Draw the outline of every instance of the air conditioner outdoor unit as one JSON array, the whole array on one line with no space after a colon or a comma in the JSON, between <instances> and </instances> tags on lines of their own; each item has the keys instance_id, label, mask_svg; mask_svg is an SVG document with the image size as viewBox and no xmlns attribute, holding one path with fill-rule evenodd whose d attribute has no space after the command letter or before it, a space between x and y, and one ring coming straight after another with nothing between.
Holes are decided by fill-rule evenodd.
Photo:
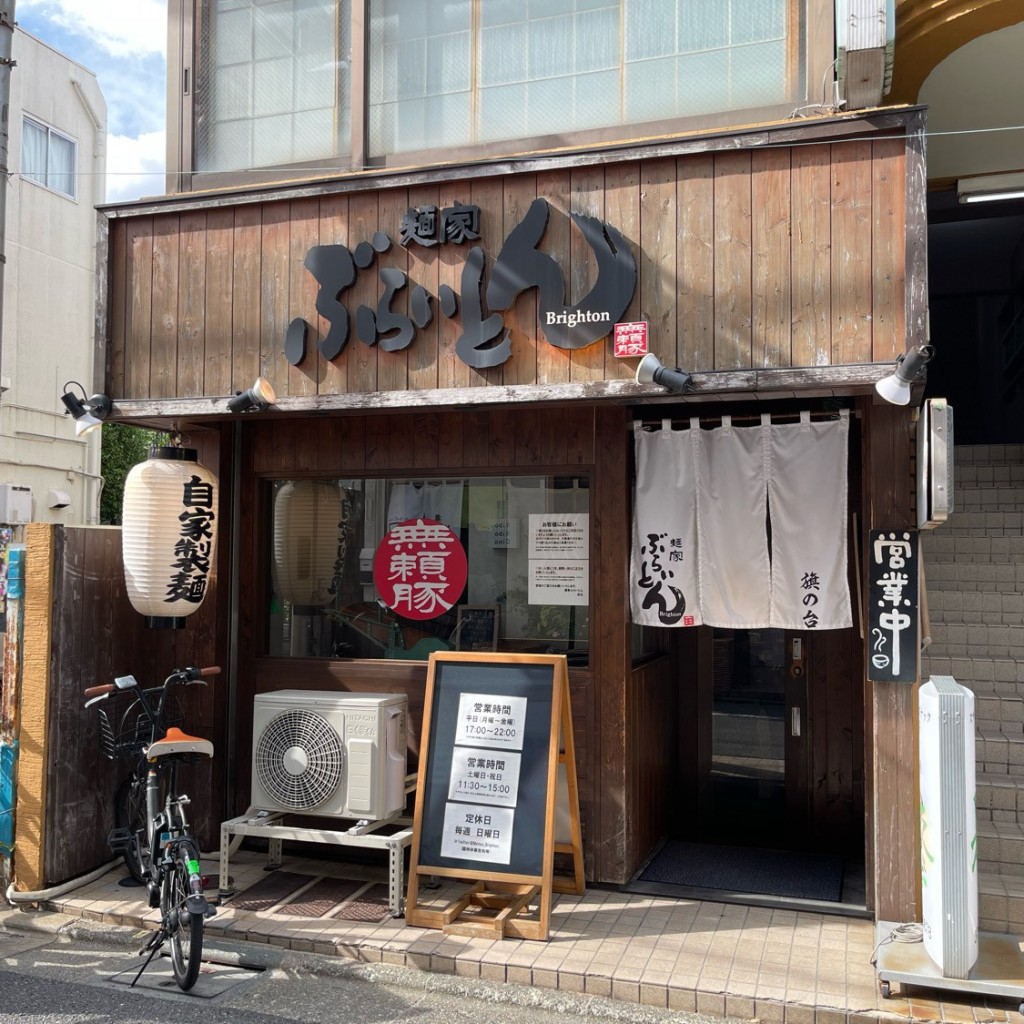
<instances>
[{"instance_id":1,"label":"air conditioner outdoor unit","mask_svg":"<svg viewBox=\"0 0 1024 1024\"><path fill-rule=\"evenodd\" d=\"M385 820L404 811L407 740L407 697L403 694L342 694L319 691L283 690L256 696L254 706L251 804L257 809L366 820Z\"/></svg>"}]
</instances>

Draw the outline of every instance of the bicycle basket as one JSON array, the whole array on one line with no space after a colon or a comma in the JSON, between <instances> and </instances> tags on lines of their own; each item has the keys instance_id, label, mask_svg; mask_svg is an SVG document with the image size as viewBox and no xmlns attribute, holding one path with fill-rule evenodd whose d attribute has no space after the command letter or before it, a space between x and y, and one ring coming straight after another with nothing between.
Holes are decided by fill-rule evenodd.
<instances>
[{"instance_id":1,"label":"bicycle basket","mask_svg":"<svg viewBox=\"0 0 1024 1024\"><path fill-rule=\"evenodd\" d=\"M98 705L101 751L110 761L120 757L140 755L154 739L154 724L136 691L128 691L122 694L113 694ZM185 719L178 697L170 694L164 709L164 728L171 726L180 726ZM159 703L162 687L144 690L148 702L155 709Z\"/></svg>"}]
</instances>

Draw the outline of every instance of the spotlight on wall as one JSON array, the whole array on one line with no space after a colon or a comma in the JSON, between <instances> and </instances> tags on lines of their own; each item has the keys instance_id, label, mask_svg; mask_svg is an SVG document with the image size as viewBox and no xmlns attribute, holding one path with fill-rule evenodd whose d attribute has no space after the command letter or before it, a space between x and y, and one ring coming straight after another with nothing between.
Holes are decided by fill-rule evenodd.
<instances>
[{"instance_id":1,"label":"spotlight on wall","mask_svg":"<svg viewBox=\"0 0 1024 1024\"><path fill-rule=\"evenodd\" d=\"M635 375L636 382L641 384L654 383L674 392L687 392L691 386L691 375L678 368L671 369L665 367L653 353L647 353L640 362Z\"/></svg>"},{"instance_id":2,"label":"spotlight on wall","mask_svg":"<svg viewBox=\"0 0 1024 1024\"><path fill-rule=\"evenodd\" d=\"M911 386L934 355L934 348L930 344L913 349L899 356L893 373L883 378L876 383L875 387L878 394L888 402L898 405L908 405L911 395Z\"/></svg>"},{"instance_id":3,"label":"spotlight on wall","mask_svg":"<svg viewBox=\"0 0 1024 1024\"><path fill-rule=\"evenodd\" d=\"M76 436L80 436L101 426L103 421L109 414L112 408L111 400L103 394L96 394L87 398L84 387L78 381L70 381L65 384L61 400L67 411L75 421ZM71 390L72 386L77 387L81 394L81 399Z\"/></svg>"},{"instance_id":4,"label":"spotlight on wall","mask_svg":"<svg viewBox=\"0 0 1024 1024\"><path fill-rule=\"evenodd\" d=\"M263 411L276 402L276 394L269 382L265 378L259 377L254 383L251 388L244 392L237 392L235 396L228 400L228 408L231 412L238 413Z\"/></svg>"}]
</instances>

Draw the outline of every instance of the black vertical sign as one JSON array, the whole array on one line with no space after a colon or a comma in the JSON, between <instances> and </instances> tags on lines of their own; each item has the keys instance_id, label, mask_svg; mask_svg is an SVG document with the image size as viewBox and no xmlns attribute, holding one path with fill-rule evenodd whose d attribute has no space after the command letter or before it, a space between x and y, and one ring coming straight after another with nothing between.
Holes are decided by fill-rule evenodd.
<instances>
[{"instance_id":1,"label":"black vertical sign","mask_svg":"<svg viewBox=\"0 0 1024 1024\"><path fill-rule=\"evenodd\" d=\"M919 533L915 530L905 529L871 530L868 566L868 604L869 608L868 655L868 679L875 682L916 682L918 677L919 627Z\"/></svg>"}]
</instances>

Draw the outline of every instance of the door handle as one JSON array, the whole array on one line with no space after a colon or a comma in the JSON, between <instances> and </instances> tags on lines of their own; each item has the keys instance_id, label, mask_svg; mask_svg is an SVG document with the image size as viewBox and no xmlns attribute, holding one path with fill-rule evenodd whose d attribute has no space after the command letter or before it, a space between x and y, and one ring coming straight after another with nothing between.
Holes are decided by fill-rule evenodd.
<instances>
[{"instance_id":1,"label":"door handle","mask_svg":"<svg viewBox=\"0 0 1024 1024\"><path fill-rule=\"evenodd\" d=\"M795 706L791 708L791 736L795 738L801 736L801 712L799 707Z\"/></svg>"}]
</instances>

